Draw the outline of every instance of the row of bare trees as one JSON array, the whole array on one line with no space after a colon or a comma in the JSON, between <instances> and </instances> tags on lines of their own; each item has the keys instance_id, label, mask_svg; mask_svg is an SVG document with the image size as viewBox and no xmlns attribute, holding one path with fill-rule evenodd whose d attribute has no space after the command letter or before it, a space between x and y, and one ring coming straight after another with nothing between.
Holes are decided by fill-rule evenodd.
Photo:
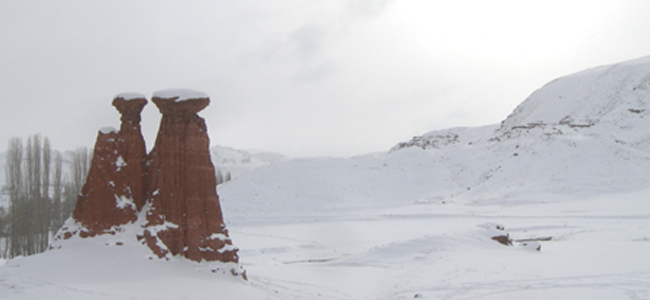
<instances>
[{"instance_id":1,"label":"row of bare trees","mask_svg":"<svg viewBox=\"0 0 650 300\"><path fill-rule=\"evenodd\" d=\"M5 184L2 190L9 200L8 209L0 209L0 257L5 258L31 255L45 251L51 238L70 215L76 203L77 196L83 186L90 163L90 156L87 148L77 148L75 152L65 157L57 151L52 151L49 139L36 135L28 138L24 145L22 139L15 137L10 139L6 156L5 172L6 172Z\"/></svg>"},{"instance_id":2,"label":"row of bare trees","mask_svg":"<svg viewBox=\"0 0 650 300\"><path fill-rule=\"evenodd\" d=\"M222 173L220 169L217 169L216 176L217 185L227 182L231 180L231 174L230 172L226 172L225 175Z\"/></svg>"}]
</instances>

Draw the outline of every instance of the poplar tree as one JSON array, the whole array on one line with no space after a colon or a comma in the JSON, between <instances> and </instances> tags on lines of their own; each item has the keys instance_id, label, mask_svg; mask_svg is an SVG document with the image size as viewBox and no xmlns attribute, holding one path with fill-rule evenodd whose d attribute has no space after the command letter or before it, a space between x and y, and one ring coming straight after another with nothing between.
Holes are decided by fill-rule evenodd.
<instances>
[{"instance_id":1,"label":"poplar tree","mask_svg":"<svg viewBox=\"0 0 650 300\"><path fill-rule=\"evenodd\" d=\"M52 198L52 202L50 212L50 227L51 231L55 233L61 227L63 223L62 208L62 194L63 190L62 171L62 158L60 153L56 152L54 160L54 168L52 190L53 194Z\"/></svg>"},{"instance_id":2,"label":"poplar tree","mask_svg":"<svg viewBox=\"0 0 650 300\"><path fill-rule=\"evenodd\" d=\"M23 185L22 163L23 159L23 145L21 139L15 137L10 139L8 149L6 160L6 185L10 199L10 215L9 219L10 233L9 241L10 243L9 256L14 257L22 254L22 245L24 232L21 222L24 219L22 214L23 200L24 200Z\"/></svg>"}]
</instances>

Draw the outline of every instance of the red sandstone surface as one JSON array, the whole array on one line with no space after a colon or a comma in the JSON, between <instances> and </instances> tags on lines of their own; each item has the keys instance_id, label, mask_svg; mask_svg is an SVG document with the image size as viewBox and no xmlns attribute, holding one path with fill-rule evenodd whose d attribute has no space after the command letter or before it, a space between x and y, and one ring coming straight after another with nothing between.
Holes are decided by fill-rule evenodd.
<instances>
[{"instance_id":1,"label":"red sandstone surface","mask_svg":"<svg viewBox=\"0 0 650 300\"><path fill-rule=\"evenodd\" d=\"M204 119L196 114L211 102L208 97L177 101L177 97L163 98L154 96L152 100L163 114L156 142L149 156L149 174L150 209L147 213L147 224L145 228L145 239L150 248L161 257L169 253L173 255L181 255L191 260L198 261L204 260L209 261L238 262L237 249L233 247L224 224L216 188L216 180L214 167L210 159L209 148L209 140Z\"/></svg>"},{"instance_id":2,"label":"red sandstone surface","mask_svg":"<svg viewBox=\"0 0 650 300\"><path fill-rule=\"evenodd\" d=\"M78 233L82 237L116 232L121 225L137 221L139 215L143 224L143 236L138 236L157 256L179 255L194 261L204 261L238 262L237 249L232 244L224 223L217 193L215 170L210 158L206 121L196 114L210 104L210 99L202 93L184 90L170 90L155 94L152 100L163 114L156 142L151 152L148 156L140 128L140 114L147 101L139 96L117 96L112 103L122 116L120 130L102 129L98 134L90 170L86 181L73 212L73 219L81 225L79 229L63 228L58 238L66 239ZM146 217L138 213L146 209ZM233 275L239 275L239 271L233 269Z\"/></svg>"},{"instance_id":3,"label":"red sandstone surface","mask_svg":"<svg viewBox=\"0 0 650 300\"><path fill-rule=\"evenodd\" d=\"M145 165L147 157L145 142L141 133L140 122L141 121L140 114L143 108L148 103L145 99L139 98L128 100L118 97L113 100L113 106L122 114L120 130L120 152L126 164L126 170L125 174L132 192L133 200L138 210L141 210L145 203L146 199L146 170Z\"/></svg>"},{"instance_id":4,"label":"red sandstone surface","mask_svg":"<svg viewBox=\"0 0 650 300\"><path fill-rule=\"evenodd\" d=\"M140 132L140 113L147 102L145 98L137 98L128 101L122 98L115 98L113 104L122 115L122 123L120 132L109 129L104 129L99 132L95 145L90 169L86 181L79 196L72 217L82 225L78 235L83 237L110 232L117 226L137 220L137 214L140 208L144 205L145 197L144 183L146 178L144 166L146 155L143 137Z\"/></svg>"}]
</instances>

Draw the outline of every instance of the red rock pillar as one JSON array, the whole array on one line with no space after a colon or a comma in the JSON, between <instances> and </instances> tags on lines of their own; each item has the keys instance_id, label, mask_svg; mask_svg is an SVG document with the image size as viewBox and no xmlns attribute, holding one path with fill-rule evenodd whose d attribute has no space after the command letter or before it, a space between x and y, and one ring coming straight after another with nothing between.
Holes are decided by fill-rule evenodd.
<instances>
[{"instance_id":1,"label":"red rock pillar","mask_svg":"<svg viewBox=\"0 0 650 300\"><path fill-rule=\"evenodd\" d=\"M145 148L139 125L141 110L147 102L144 96L128 99L118 96L113 102L122 114L122 131L118 131L112 128L103 128L99 133L95 144L93 156L86 182L82 189L72 214L73 219L83 226L78 229L80 236L85 237L105 233L111 233L117 226L136 221L139 209L138 205L142 206L145 198L144 171ZM70 237L75 232L66 232L65 236Z\"/></svg>"},{"instance_id":2,"label":"red rock pillar","mask_svg":"<svg viewBox=\"0 0 650 300\"><path fill-rule=\"evenodd\" d=\"M179 90L156 92L152 100L163 115L155 145L149 156L148 172L150 199L144 236L147 244L160 258L168 254L181 255L191 260L198 261L204 260L209 261L238 262L237 248L233 247L224 223L217 193L215 171L209 154L209 141L205 120L196 114L206 107L210 101L206 95L192 91Z\"/></svg>"},{"instance_id":3,"label":"red rock pillar","mask_svg":"<svg viewBox=\"0 0 650 300\"><path fill-rule=\"evenodd\" d=\"M131 189L133 200L136 205L138 211L142 209L146 200L146 169L145 165L147 157L144 139L141 133L140 121L141 121L140 113L147 102L144 98L126 99L118 95L111 104L122 114L120 132L120 152L126 165L124 174L128 177L127 180Z\"/></svg>"}]
</instances>

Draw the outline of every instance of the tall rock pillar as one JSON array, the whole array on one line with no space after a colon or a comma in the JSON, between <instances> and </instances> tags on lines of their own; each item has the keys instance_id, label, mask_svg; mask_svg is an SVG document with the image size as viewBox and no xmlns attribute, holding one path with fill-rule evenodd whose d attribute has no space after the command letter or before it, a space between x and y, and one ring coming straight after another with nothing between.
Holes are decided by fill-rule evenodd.
<instances>
[{"instance_id":1,"label":"tall rock pillar","mask_svg":"<svg viewBox=\"0 0 650 300\"><path fill-rule=\"evenodd\" d=\"M145 142L141 133L140 123L141 119L140 115L143 108L147 103L144 97L132 99L118 96L113 100L112 104L121 114L120 139L120 152L126 165L126 170L125 174L129 183L133 199L138 211L144 206L146 199L146 170L145 165L147 157Z\"/></svg>"},{"instance_id":2,"label":"tall rock pillar","mask_svg":"<svg viewBox=\"0 0 650 300\"><path fill-rule=\"evenodd\" d=\"M238 262L237 248L233 247L224 224L216 188L215 170L210 158L209 141L205 120L196 114L210 104L210 100L205 94L187 90L167 90L154 93L152 100L162 114L159 130L154 147L149 155L148 170L150 208L148 212L144 235L147 245L160 257L170 255L181 255L193 261L205 261Z\"/></svg>"},{"instance_id":3,"label":"tall rock pillar","mask_svg":"<svg viewBox=\"0 0 650 300\"><path fill-rule=\"evenodd\" d=\"M145 179L144 166L146 155L143 138L140 132L140 113L147 102L143 95L137 94L117 95L113 102L122 115L121 131L108 127L103 128L99 132L95 145L93 156L86 182L82 189L72 214L73 219L82 225L79 229L63 228L64 239L78 232L80 236L85 237L105 233L111 233L117 226L136 221L139 208L144 204L145 196Z\"/></svg>"}]
</instances>

